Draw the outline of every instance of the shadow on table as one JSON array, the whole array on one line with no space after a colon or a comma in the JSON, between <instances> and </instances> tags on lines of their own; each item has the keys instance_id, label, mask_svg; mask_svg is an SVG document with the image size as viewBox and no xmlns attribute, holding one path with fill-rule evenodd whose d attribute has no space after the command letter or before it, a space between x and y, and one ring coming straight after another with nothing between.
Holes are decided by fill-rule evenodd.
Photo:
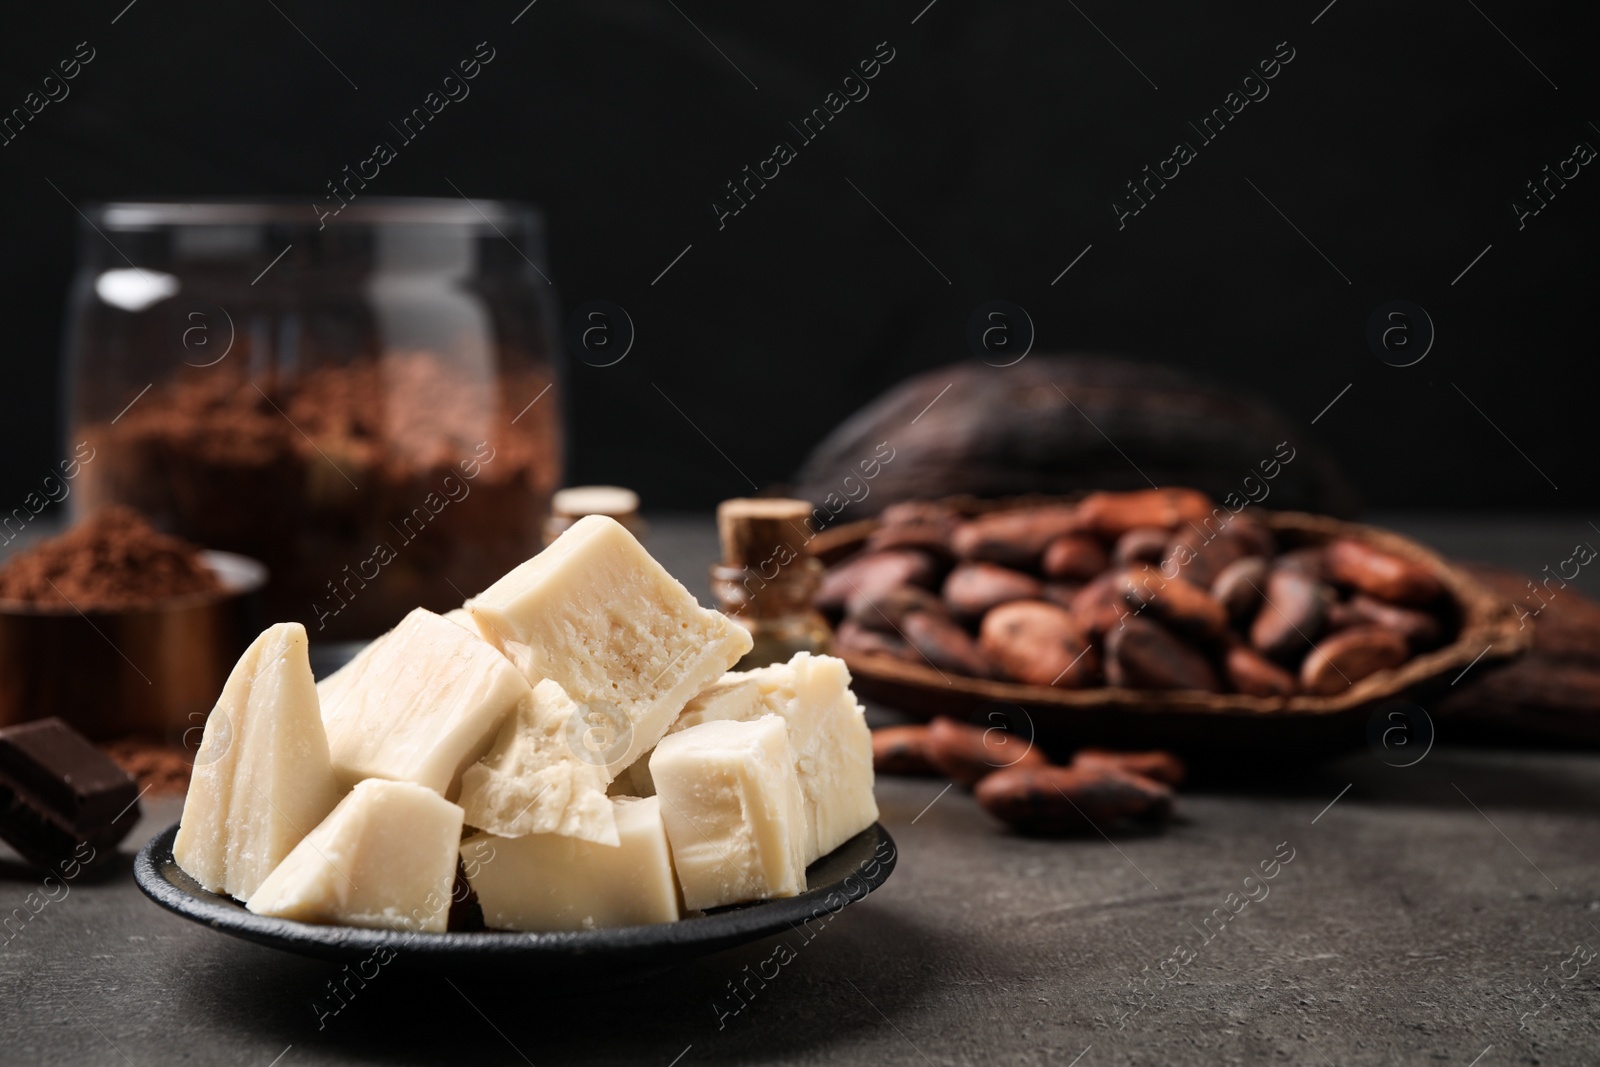
<instances>
[{"instance_id":1,"label":"shadow on table","mask_svg":"<svg viewBox=\"0 0 1600 1067\"><path fill-rule=\"evenodd\" d=\"M349 985L342 1008L327 986L345 976L338 965L283 954L218 937L201 957L174 964L172 988L215 1025L259 1038L359 1061L391 1063L476 1062L618 1062L666 1064L693 1045L693 1062L745 1062L771 1056L774 1051L819 1050L881 1029L885 1043L902 1040L885 1018L914 1010L939 972L930 964L943 952L941 932L894 914L878 900L871 898L845 911L825 930L770 938L643 979L583 989L545 981L521 983L508 973L406 971L396 961L363 986Z\"/></svg>"}]
</instances>

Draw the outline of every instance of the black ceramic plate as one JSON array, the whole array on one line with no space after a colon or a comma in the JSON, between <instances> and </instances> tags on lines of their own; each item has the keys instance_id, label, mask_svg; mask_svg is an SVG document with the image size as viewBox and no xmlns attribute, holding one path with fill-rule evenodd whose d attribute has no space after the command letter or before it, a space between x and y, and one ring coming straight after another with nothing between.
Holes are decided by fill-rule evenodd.
<instances>
[{"instance_id":1,"label":"black ceramic plate","mask_svg":"<svg viewBox=\"0 0 1600 1067\"><path fill-rule=\"evenodd\" d=\"M171 852L177 824L151 839L138 854L134 871L139 886L154 902L181 916L230 935L289 952L340 962L359 962L373 957L423 968L505 967L530 975L617 977L634 975L779 933L813 920L822 920L885 883L898 858L893 840L881 824L875 824L807 868L808 891L799 896L725 908L672 923L560 933L466 932L429 934L310 924L256 915L232 899L206 891L178 867Z\"/></svg>"}]
</instances>

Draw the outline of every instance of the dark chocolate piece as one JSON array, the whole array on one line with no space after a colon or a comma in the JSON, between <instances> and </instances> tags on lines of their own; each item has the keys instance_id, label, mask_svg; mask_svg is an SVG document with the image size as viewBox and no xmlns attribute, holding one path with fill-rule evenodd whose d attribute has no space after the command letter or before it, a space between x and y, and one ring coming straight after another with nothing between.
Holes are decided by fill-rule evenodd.
<instances>
[{"instance_id":1,"label":"dark chocolate piece","mask_svg":"<svg viewBox=\"0 0 1600 1067\"><path fill-rule=\"evenodd\" d=\"M61 719L49 718L0 730L0 837L36 866L51 868L74 857L89 867L105 862L139 819L138 786L124 770ZM77 852L82 844L92 845L89 859Z\"/></svg>"}]
</instances>

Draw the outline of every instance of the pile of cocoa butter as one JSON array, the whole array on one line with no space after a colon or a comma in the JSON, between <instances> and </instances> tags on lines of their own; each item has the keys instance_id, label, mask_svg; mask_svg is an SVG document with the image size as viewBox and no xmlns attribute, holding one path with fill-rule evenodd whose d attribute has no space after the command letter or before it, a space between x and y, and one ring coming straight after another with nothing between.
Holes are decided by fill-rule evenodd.
<instances>
[{"instance_id":1,"label":"pile of cocoa butter","mask_svg":"<svg viewBox=\"0 0 1600 1067\"><path fill-rule=\"evenodd\" d=\"M944 503L910 502L890 506L860 551L829 569L815 600L836 622L836 647L846 653L875 654L960 675L1071 689L1109 686L1140 690L1190 690L1282 699L1299 694L1334 696L1376 672L1394 669L1453 638L1457 608L1437 575L1427 566L1349 538L1317 544L1282 544L1272 528L1245 512L1231 510L1188 488L1092 493L1076 503L1047 503L965 516Z\"/></svg>"},{"instance_id":2,"label":"pile of cocoa butter","mask_svg":"<svg viewBox=\"0 0 1600 1067\"><path fill-rule=\"evenodd\" d=\"M1054 765L1028 738L997 728L985 728L939 716L927 725L884 726L873 731L874 770L881 775L944 776L972 792L982 809L1021 833L1044 836L1067 836L1141 827L1152 828L1168 822L1174 811L1174 791L1187 773L1181 759L1165 751L1123 752L1092 748L1079 749L1067 765Z\"/></svg>"}]
</instances>

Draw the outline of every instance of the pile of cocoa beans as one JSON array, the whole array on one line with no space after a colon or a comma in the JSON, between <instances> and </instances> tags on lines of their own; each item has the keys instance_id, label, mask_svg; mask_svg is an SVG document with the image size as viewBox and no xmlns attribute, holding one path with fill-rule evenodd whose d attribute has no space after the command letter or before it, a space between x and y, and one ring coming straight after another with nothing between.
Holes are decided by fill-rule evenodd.
<instances>
[{"instance_id":1,"label":"pile of cocoa beans","mask_svg":"<svg viewBox=\"0 0 1600 1067\"><path fill-rule=\"evenodd\" d=\"M1455 605L1432 569L1347 538L1316 545L1281 545L1273 531L1247 513L1233 513L1195 490L1174 488L1089 495L1076 504L1044 504L965 517L943 504L914 502L890 506L860 552L830 568L818 590L816 605L836 621L836 646L846 653L873 653L951 673L1069 689L1109 686L1146 690L1193 690L1281 699L1298 694L1330 696L1453 638Z\"/></svg>"},{"instance_id":2,"label":"pile of cocoa beans","mask_svg":"<svg viewBox=\"0 0 1600 1067\"><path fill-rule=\"evenodd\" d=\"M986 729L940 716L927 725L883 727L873 732L874 767L877 774L943 776L970 790L983 809L1020 832L1041 835L1089 834L1136 824L1161 824L1173 813L1173 790L1185 778L1184 764L1169 752L1117 752L1088 748L1079 750L1067 766L1054 765L1025 737L996 728Z\"/></svg>"}]
</instances>

